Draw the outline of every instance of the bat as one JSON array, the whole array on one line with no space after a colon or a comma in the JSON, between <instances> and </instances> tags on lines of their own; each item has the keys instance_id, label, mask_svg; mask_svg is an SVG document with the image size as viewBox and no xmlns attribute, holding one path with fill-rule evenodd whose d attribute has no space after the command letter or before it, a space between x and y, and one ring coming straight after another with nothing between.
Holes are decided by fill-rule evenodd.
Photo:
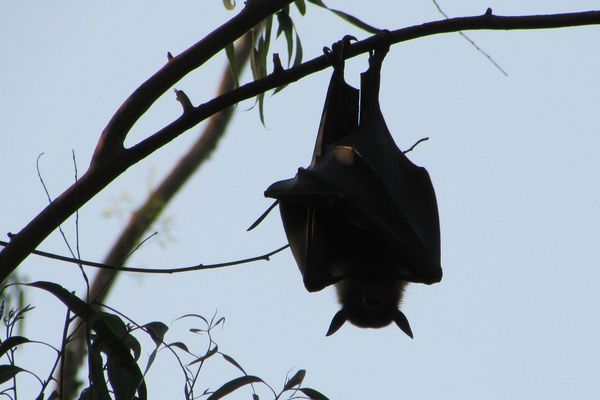
<instances>
[{"instance_id":1,"label":"bat","mask_svg":"<svg viewBox=\"0 0 600 400\"><path fill-rule=\"evenodd\" d=\"M375 50L370 56L368 70L361 74L361 92L345 83L342 53L347 37L326 53L335 68L327 92L311 164L306 168L299 168L295 177L272 184L265 192L265 196L277 199L283 224L293 255L302 274L305 287L311 293L335 284L341 309L333 318L326 336L333 334L347 321L359 327L378 328L395 322L402 331L412 338L413 334L406 316L398 309L407 282L431 284L441 281L439 217L434 189L427 170L413 164L396 145L385 123L379 104L380 70L389 46Z\"/></svg>"}]
</instances>

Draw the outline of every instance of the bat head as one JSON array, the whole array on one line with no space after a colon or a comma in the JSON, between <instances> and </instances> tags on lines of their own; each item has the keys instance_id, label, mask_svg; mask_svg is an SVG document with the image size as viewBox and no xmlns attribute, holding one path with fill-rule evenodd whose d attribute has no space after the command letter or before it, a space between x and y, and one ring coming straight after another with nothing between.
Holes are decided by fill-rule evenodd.
<instances>
[{"instance_id":1,"label":"bat head","mask_svg":"<svg viewBox=\"0 0 600 400\"><path fill-rule=\"evenodd\" d=\"M346 321L363 328L378 328L386 326L394 321L402 331L412 338L413 336L407 317L398 309L406 282L396 278L379 274L373 275L360 275L348 278L336 284L338 299L343 308L334 316L326 336L333 335Z\"/></svg>"}]
</instances>

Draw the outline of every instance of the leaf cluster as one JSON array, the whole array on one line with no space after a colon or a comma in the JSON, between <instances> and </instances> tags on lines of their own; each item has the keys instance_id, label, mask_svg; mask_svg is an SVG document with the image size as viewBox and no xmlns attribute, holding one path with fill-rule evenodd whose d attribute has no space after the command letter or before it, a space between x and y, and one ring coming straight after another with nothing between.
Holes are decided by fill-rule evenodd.
<instances>
[{"instance_id":1,"label":"leaf cluster","mask_svg":"<svg viewBox=\"0 0 600 400\"><path fill-rule=\"evenodd\" d=\"M24 372L34 376L41 386L36 400L44 400L49 383L57 381L52 377L65 354L67 345L72 341L74 333L67 334L70 325L77 324L75 332L84 333L87 350L88 377L85 386L79 395L78 400L147 400L146 376L161 351L168 351L176 360L184 377L183 398L190 400L204 397L211 400L220 399L246 386L250 387L253 399L259 399L254 384L261 384L269 389L275 399L288 398L298 398L298 392L307 398L320 400L328 398L315 389L300 387L307 371L300 370L284 383L283 387L278 393L260 377L248 374L242 366L231 356L220 351L212 332L216 327L225 325L225 317L217 318L215 313L210 320L198 314L186 314L176 320L191 319L201 322L199 326L189 328L190 333L208 338L204 352L197 354L183 341L165 342L165 336L170 328L163 322L155 321L140 325L117 310L105 305L87 303L72 292L53 282L40 281L26 284L10 284L37 288L50 293L67 307L67 316L64 327L63 340L59 349L44 343L58 354L47 379L42 379L29 370L16 365L15 352L18 347L37 342L15 333L15 327L33 307L29 306L5 311L5 301L0 304L0 314L6 327L4 340L0 340L0 360L7 359L7 363L0 361L0 385L10 383L0 394L12 399L17 399L17 375ZM209 360L214 360L217 355L243 375L227 381L215 390L208 389L197 390L200 374ZM141 363L142 346L135 332L141 332L150 338L154 346L143 369ZM47 399L65 398L61 395L62 389L60 383L58 388L48 395Z\"/></svg>"}]
</instances>

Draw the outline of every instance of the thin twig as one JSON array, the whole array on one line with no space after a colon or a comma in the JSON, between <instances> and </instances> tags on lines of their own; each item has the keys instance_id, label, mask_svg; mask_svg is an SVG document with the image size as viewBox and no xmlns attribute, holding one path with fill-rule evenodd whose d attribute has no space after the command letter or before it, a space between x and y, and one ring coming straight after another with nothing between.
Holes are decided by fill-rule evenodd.
<instances>
[{"instance_id":1,"label":"thin twig","mask_svg":"<svg viewBox=\"0 0 600 400\"><path fill-rule=\"evenodd\" d=\"M32 254L70 263L80 264L91 267L118 271L127 272L132 272L156 274L170 274L202 270L222 268L230 266L234 266L263 260L270 261L270 257L288 248L290 244L286 244L273 251L258 256L227 262L211 264L199 264L191 266L162 269L158 269L135 267L127 267L117 266L85 260L76 260L70 257L60 255L43 251L37 250L32 251ZM6 246L10 243L4 241L0 241L0 245Z\"/></svg>"},{"instance_id":2,"label":"thin twig","mask_svg":"<svg viewBox=\"0 0 600 400\"><path fill-rule=\"evenodd\" d=\"M71 262L77 263L83 276L86 286L86 287L89 292L89 282L81 264L78 262L78 258L72 248L61 225L58 225L58 228L63 240L72 256ZM44 154L43 152L38 155L36 162L36 170L41 184L47 197L49 203L52 204L52 199L46 184L42 176L39 163L40 163L40 159ZM78 234L77 223L76 221L77 253L79 251ZM75 166L75 185L77 185L77 170ZM78 210L75 211L77 216L76 220L78 219ZM73 152L73 159L75 162L74 156Z\"/></svg>"},{"instance_id":3,"label":"thin twig","mask_svg":"<svg viewBox=\"0 0 600 400\"><path fill-rule=\"evenodd\" d=\"M155 231L156 232L154 232L145 238L138 244L126 255L125 260L130 258L138 249L153 237L157 235L159 233ZM88 294L88 299L89 297L89 292Z\"/></svg>"},{"instance_id":4,"label":"thin twig","mask_svg":"<svg viewBox=\"0 0 600 400\"><path fill-rule=\"evenodd\" d=\"M414 150L414 148L424 141L428 141L429 139L429 137L425 137L420 139L416 142L409 148L402 153L406 154Z\"/></svg>"},{"instance_id":5,"label":"thin twig","mask_svg":"<svg viewBox=\"0 0 600 400\"><path fill-rule=\"evenodd\" d=\"M81 258L80 246L79 227L79 210L76 210L75 215L75 227L76 243L76 247L77 259L80 260ZM72 150L72 156L74 172L74 179L76 185L78 181L78 172L76 158L74 149ZM89 296L90 287L88 278L82 266L79 265L85 283L86 289L86 295Z\"/></svg>"},{"instance_id":6,"label":"thin twig","mask_svg":"<svg viewBox=\"0 0 600 400\"><path fill-rule=\"evenodd\" d=\"M462 31L457 32L467 41L479 52L487 58L504 76L508 76L508 73L495 61L491 55L484 50L473 40ZM439 13L447 19L451 18L443 11L437 0L431 0L437 9Z\"/></svg>"}]
</instances>

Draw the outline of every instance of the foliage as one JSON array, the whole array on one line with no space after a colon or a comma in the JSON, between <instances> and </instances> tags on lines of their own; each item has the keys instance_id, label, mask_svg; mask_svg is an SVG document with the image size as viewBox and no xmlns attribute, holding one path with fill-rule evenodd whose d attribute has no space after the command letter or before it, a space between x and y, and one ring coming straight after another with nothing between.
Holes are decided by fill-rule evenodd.
<instances>
[{"instance_id":1,"label":"foliage","mask_svg":"<svg viewBox=\"0 0 600 400\"><path fill-rule=\"evenodd\" d=\"M178 341L166 342L166 335L169 329L165 322L157 321L140 324L113 308L99 304L88 304L73 293L53 282L40 281L26 284L15 283L3 288L3 291L15 285L23 285L47 291L67 307L67 317L65 321L63 339L58 348L16 334L16 326L33 307L13 308L5 312L4 300L0 309L5 328L4 337L0 342L0 385L6 385L0 392L12 400L17 398L17 375L23 373L34 375L41 386L37 399L45 399L51 382L67 345L75 335L83 333L87 347L88 376L86 384L78 399L113 399L117 400L134 399L144 400L148 397L145 378L160 352L168 352L177 362L184 380L183 391L186 400L202 397L213 400L222 398L244 387L249 387L254 398L259 399L254 384L265 385L276 399L297 397L299 391L310 399L327 399L324 395L314 389L301 387L306 371L301 369L284 382L282 389L278 392L261 378L248 374L235 358L220 351L213 337L214 329L225 324L225 318L214 315L209 319L197 314L186 314L176 320L193 320L200 324L188 329L191 333L205 337L207 342L204 352L191 351L194 346ZM46 379L41 378L16 363L15 352L21 345L44 344L56 353L56 359ZM201 372L209 362L219 358L234 368L241 375L224 383L215 390L208 388L198 389ZM140 334L150 338L154 346L144 364L141 359L142 349ZM51 391L47 398L51 399L60 397L60 389ZM67 333L73 325L79 328Z\"/></svg>"}]
</instances>

